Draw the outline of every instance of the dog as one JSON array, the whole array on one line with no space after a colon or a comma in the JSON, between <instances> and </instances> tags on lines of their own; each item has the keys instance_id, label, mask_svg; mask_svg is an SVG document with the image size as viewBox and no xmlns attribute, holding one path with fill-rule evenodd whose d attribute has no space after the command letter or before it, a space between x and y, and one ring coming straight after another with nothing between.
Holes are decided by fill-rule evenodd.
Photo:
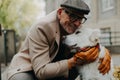
<instances>
[{"instance_id":1,"label":"dog","mask_svg":"<svg viewBox=\"0 0 120 80\"><path fill-rule=\"evenodd\" d=\"M75 53L81 51L83 48L97 46L95 45L99 44L99 48L100 52L98 53L100 53L98 57L94 62L80 66L78 66L76 67L78 71L80 80L113 80L113 64L111 60L111 69L108 74L103 75L100 73L99 72L98 67L100 63L99 64L99 59L103 58L105 54L105 47L100 44L100 40L101 34L99 29L84 28L80 28L78 29L72 34L64 36L64 38L63 43L68 46L69 49L70 47L70 52Z\"/></svg>"}]
</instances>

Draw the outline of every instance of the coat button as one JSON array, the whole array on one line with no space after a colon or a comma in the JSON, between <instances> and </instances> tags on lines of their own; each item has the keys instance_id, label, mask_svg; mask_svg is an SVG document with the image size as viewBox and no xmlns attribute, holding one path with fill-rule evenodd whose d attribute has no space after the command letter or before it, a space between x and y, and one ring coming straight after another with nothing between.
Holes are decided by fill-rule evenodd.
<instances>
[{"instance_id":1,"label":"coat button","mask_svg":"<svg viewBox=\"0 0 120 80\"><path fill-rule=\"evenodd\" d=\"M17 69L17 71L20 71L22 69Z\"/></svg>"}]
</instances>

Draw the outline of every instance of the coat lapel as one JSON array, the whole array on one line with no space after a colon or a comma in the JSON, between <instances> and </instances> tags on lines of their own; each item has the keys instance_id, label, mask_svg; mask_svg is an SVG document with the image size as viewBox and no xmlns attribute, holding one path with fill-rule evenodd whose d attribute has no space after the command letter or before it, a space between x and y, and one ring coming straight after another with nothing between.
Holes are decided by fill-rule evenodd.
<instances>
[{"instance_id":1,"label":"coat lapel","mask_svg":"<svg viewBox=\"0 0 120 80\"><path fill-rule=\"evenodd\" d=\"M59 24L57 19L56 16L57 17L57 14L56 13L57 13L57 10L53 11L50 15L49 19L50 19L54 21L53 23L51 24L51 26L54 26L53 30L54 29L53 31L54 31L54 34L55 34L55 39L59 47L59 43L60 43L60 29L59 29ZM55 20L55 21L54 20Z\"/></svg>"},{"instance_id":2,"label":"coat lapel","mask_svg":"<svg viewBox=\"0 0 120 80\"><path fill-rule=\"evenodd\" d=\"M60 40L60 31L58 23L55 25L57 26L56 29L56 41L59 46Z\"/></svg>"}]
</instances>

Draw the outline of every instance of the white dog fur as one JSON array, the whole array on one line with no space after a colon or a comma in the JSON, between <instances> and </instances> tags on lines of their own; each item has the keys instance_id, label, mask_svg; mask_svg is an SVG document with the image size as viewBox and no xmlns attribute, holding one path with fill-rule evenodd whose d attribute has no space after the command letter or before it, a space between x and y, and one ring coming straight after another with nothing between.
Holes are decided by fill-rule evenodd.
<instances>
[{"instance_id":1,"label":"white dog fur","mask_svg":"<svg viewBox=\"0 0 120 80\"><path fill-rule=\"evenodd\" d=\"M65 40L64 41L65 44L69 46L71 46L76 45L73 47L78 47L83 48L89 46L95 46L98 42L99 44L100 39L99 39L101 35L100 30L98 29L82 28L81 28L77 30L76 31L76 32L72 34L66 36ZM103 58L105 53L105 49L103 45L102 47L100 44L100 52L99 56L97 60L89 64L83 65L84 66L79 66L77 67L80 74L80 80L113 80L113 69L112 71L113 67L112 62L111 60L111 69L108 74L103 75L100 73L99 72L98 67L100 63L98 62L100 58ZM73 49L72 51L74 51Z\"/></svg>"}]
</instances>

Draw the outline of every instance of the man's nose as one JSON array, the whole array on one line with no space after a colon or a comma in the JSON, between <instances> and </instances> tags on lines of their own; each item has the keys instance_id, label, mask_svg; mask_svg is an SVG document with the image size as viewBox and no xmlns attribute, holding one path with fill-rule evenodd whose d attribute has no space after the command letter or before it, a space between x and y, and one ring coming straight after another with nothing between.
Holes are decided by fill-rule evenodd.
<instances>
[{"instance_id":1,"label":"man's nose","mask_svg":"<svg viewBox=\"0 0 120 80\"><path fill-rule=\"evenodd\" d=\"M74 21L74 25L78 27L80 26L81 22L79 20L75 20L77 21Z\"/></svg>"}]
</instances>

